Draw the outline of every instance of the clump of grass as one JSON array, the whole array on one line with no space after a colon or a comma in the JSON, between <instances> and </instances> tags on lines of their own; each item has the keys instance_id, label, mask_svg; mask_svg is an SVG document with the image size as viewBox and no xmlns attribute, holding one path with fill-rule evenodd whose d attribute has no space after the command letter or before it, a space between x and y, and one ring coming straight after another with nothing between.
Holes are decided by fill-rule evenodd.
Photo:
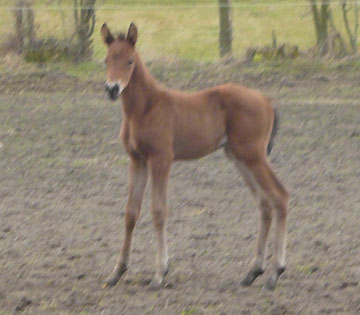
<instances>
[{"instance_id":1,"label":"clump of grass","mask_svg":"<svg viewBox=\"0 0 360 315\"><path fill-rule=\"evenodd\" d=\"M194 308L190 308L188 309L181 310L183 311L179 314L182 315L195 315L197 314L197 310Z\"/></svg>"}]
</instances>

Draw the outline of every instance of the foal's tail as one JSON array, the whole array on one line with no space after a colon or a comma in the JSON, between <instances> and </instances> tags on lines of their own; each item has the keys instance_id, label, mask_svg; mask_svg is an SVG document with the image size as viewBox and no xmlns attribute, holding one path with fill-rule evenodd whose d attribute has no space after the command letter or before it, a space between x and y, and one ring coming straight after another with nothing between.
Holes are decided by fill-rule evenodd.
<instances>
[{"instance_id":1,"label":"foal's tail","mask_svg":"<svg viewBox=\"0 0 360 315\"><path fill-rule=\"evenodd\" d=\"M269 155L272 149L274 141L274 139L278 130L279 126L279 115L276 109L274 109L274 114L275 114L274 118L272 131L270 137L270 138L267 149L267 154Z\"/></svg>"}]
</instances>

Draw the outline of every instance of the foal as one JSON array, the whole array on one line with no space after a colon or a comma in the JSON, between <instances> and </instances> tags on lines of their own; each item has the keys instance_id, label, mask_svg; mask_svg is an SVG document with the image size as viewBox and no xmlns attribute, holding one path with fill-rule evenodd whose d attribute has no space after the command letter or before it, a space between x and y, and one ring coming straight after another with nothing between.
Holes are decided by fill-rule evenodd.
<instances>
[{"instance_id":1,"label":"foal","mask_svg":"<svg viewBox=\"0 0 360 315\"><path fill-rule=\"evenodd\" d=\"M264 272L266 253L266 243L273 215L275 216L275 250L273 270L265 285L266 289L274 289L280 275L285 269L286 222L289 195L270 168L266 155L270 151L275 129L275 113L268 99L258 92L239 85L227 84L190 94L165 88L150 74L135 49L137 38L137 27L131 22L127 34L121 34L115 39L105 23L101 29L102 38L108 48L106 60L107 70L106 90L113 101L121 97L123 116L120 136L130 159L129 172L129 192L125 215L125 236L119 259L109 280L105 283L104 287L114 286L127 269L134 227L139 217L143 196L149 174L152 187L152 214L158 246L155 275L151 283L153 287L160 287L168 270L168 256L166 236L167 208L167 185L171 163L175 160L195 159L208 154L223 146L228 157L232 159L245 178L247 184L260 203L260 226L254 263L242 282L246 286L252 284L255 279Z\"/></svg>"}]
</instances>

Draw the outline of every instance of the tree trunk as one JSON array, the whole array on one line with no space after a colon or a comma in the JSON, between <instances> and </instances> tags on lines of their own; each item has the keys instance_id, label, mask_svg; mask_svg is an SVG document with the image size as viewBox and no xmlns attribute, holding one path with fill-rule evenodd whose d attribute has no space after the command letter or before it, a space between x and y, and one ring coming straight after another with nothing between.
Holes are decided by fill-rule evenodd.
<instances>
[{"instance_id":1,"label":"tree trunk","mask_svg":"<svg viewBox=\"0 0 360 315\"><path fill-rule=\"evenodd\" d=\"M24 3L22 0L18 0L16 4L16 9L14 13L15 15L15 26L16 34L17 48L19 53L23 52L24 44L23 24L23 11Z\"/></svg>"},{"instance_id":2,"label":"tree trunk","mask_svg":"<svg viewBox=\"0 0 360 315\"><path fill-rule=\"evenodd\" d=\"M93 33L95 25L95 4L96 0L81 0L78 3L78 0L74 0L74 11L75 27L75 31L77 36L78 44L78 50L77 54L76 59L81 60L85 60L90 58L92 54L92 40L90 39Z\"/></svg>"},{"instance_id":3,"label":"tree trunk","mask_svg":"<svg viewBox=\"0 0 360 315\"><path fill-rule=\"evenodd\" d=\"M219 33L219 52L221 57L230 56L232 51L232 29L231 6L231 0L219 0L219 24L220 28Z\"/></svg>"},{"instance_id":4,"label":"tree trunk","mask_svg":"<svg viewBox=\"0 0 360 315\"><path fill-rule=\"evenodd\" d=\"M16 9L14 10L15 20L15 26L17 42L18 49L19 53L22 53L24 49L32 45L35 40L36 34L35 35L34 17L34 13L32 7L32 0L17 0L16 5Z\"/></svg>"},{"instance_id":5,"label":"tree trunk","mask_svg":"<svg viewBox=\"0 0 360 315\"><path fill-rule=\"evenodd\" d=\"M317 6L316 0L310 0L311 7L313 15L313 19L315 28L316 37L318 50L320 55L324 55L328 53L329 48L328 35L328 23L330 12L330 7L329 0L322 0L321 4L319 9Z\"/></svg>"},{"instance_id":6,"label":"tree trunk","mask_svg":"<svg viewBox=\"0 0 360 315\"><path fill-rule=\"evenodd\" d=\"M346 31L349 38L350 43L353 54L357 52L357 41L359 22L359 13L360 9L358 3L356 3L356 2L352 4L352 8L354 13L354 26L353 30L351 29L350 24L348 17L348 13L351 9L346 0L342 0L342 8L343 18L345 26Z\"/></svg>"},{"instance_id":7,"label":"tree trunk","mask_svg":"<svg viewBox=\"0 0 360 315\"><path fill-rule=\"evenodd\" d=\"M27 20L26 35L28 42L27 44L31 46L34 43L36 34L35 35L34 16L34 12L31 6L32 4L29 0L26 15Z\"/></svg>"}]
</instances>

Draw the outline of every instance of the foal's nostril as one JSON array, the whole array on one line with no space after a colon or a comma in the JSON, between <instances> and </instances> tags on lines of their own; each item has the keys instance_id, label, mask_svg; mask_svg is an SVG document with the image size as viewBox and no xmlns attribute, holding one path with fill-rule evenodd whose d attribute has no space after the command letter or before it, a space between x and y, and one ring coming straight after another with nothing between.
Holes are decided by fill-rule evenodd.
<instances>
[{"instance_id":1,"label":"foal's nostril","mask_svg":"<svg viewBox=\"0 0 360 315\"><path fill-rule=\"evenodd\" d=\"M114 86L110 86L107 84L106 83L105 88L106 92L108 92L108 94L110 98L110 99L115 100L116 100L119 94L120 89L118 84L112 85Z\"/></svg>"},{"instance_id":2,"label":"foal's nostril","mask_svg":"<svg viewBox=\"0 0 360 315\"><path fill-rule=\"evenodd\" d=\"M119 93L119 89L120 89L118 84L116 84L112 89L112 93L116 95L120 94Z\"/></svg>"}]
</instances>

